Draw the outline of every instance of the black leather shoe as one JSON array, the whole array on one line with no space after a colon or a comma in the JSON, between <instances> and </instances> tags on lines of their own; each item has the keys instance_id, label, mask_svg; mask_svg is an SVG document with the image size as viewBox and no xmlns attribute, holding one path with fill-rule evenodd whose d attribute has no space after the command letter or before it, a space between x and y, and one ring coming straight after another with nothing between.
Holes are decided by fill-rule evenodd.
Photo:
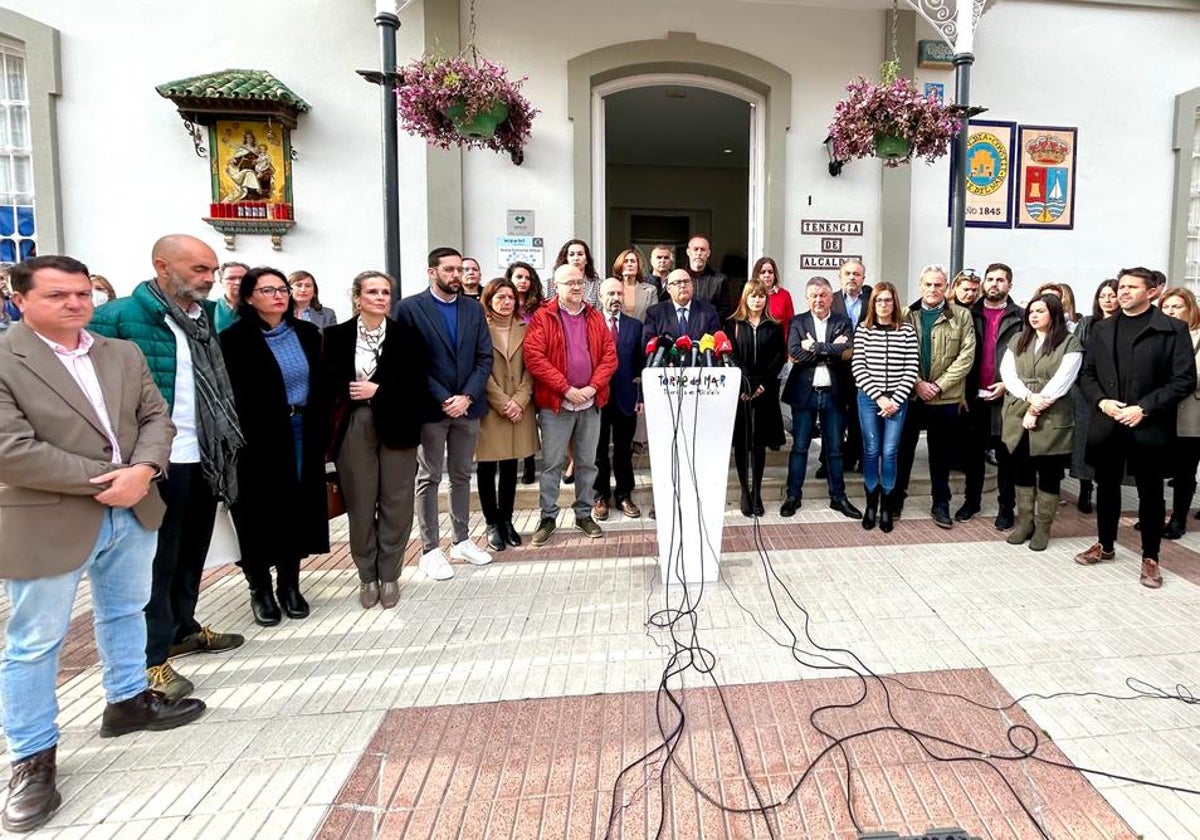
<instances>
[{"instance_id":1,"label":"black leather shoe","mask_svg":"<svg viewBox=\"0 0 1200 840\"><path fill-rule=\"evenodd\" d=\"M936 525L943 528L948 529L953 527L953 522L949 514L949 510L948 505L939 504L933 506L931 510L931 516Z\"/></svg>"},{"instance_id":2,"label":"black leather shoe","mask_svg":"<svg viewBox=\"0 0 1200 840\"><path fill-rule=\"evenodd\" d=\"M1162 539L1176 540L1181 538L1186 532L1186 513L1180 516L1172 515L1166 525L1162 533Z\"/></svg>"},{"instance_id":3,"label":"black leather shoe","mask_svg":"<svg viewBox=\"0 0 1200 840\"><path fill-rule=\"evenodd\" d=\"M829 504L829 508L840 512L847 517L860 520L864 514L845 497L841 497L836 499L832 499Z\"/></svg>"},{"instance_id":4,"label":"black leather shoe","mask_svg":"<svg viewBox=\"0 0 1200 840\"><path fill-rule=\"evenodd\" d=\"M1002 508L998 513L995 519L994 524L995 529L1003 531L1012 529L1015 523L1014 510Z\"/></svg>"},{"instance_id":5,"label":"black leather shoe","mask_svg":"<svg viewBox=\"0 0 1200 840\"><path fill-rule=\"evenodd\" d=\"M954 519L959 522L967 522L980 512L981 508L978 504L965 503L954 513Z\"/></svg>"},{"instance_id":6,"label":"black leather shoe","mask_svg":"<svg viewBox=\"0 0 1200 840\"><path fill-rule=\"evenodd\" d=\"M752 510L753 510L753 515L760 517L765 515L765 508L761 496L756 496L754 502Z\"/></svg>"},{"instance_id":7,"label":"black leather shoe","mask_svg":"<svg viewBox=\"0 0 1200 840\"><path fill-rule=\"evenodd\" d=\"M118 703L110 703L105 706L99 736L105 738L116 737L136 731L162 731L177 728L193 721L200 717L206 709L204 702L196 698L185 698L172 702L159 692L147 689L134 697Z\"/></svg>"},{"instance_id":8,"label":"black leather shoe","mask_svg":"<svg viewBox=\"0 0 1200 840\"><path fill-rule=\"evenodd\" d=\"M511 520L502 524L501 528L503 529L506 543L510 546L515 547L521 546L523 541L521 536L515 528Z\"/></svg>"},{"instance_id":9,"label":"black leather shoe","mask_svg":"<svg viewBox=\"0 0 1200 840\"><path fill-rule=\"evenodd\" d=\"M780 516L785 517L792 517L801 505L801 499L797 497L792 497L788 496L780 507Z\"/></svg>"},{"instance_id":10,"label":"black leather shoe","mask_svg":"<svg viewBox=\"0 0 1200 840\"><path fill-rule=\"evenodd\" d=\"M292 587L285 589L281 589L277 594L284 613L291 619L303 619L308 617L310 613L310 606L297 587Z\"/></svg>"},{"instance_id":11,"label":"black leather shoe","mask_svg":"<svg viewBox=\"0 0 1200 840\"><path fill-rule=\"evenodd\" d=\"M32 831L47 822L61 803L61 796L56 787L56 745L12 763L12 774L8 785L9 793L3 812L2 823L6 831L20 833Z\"/></svg>"},{"instance_id":12,"label":"black leather shoe","mask_svg":"<svg viewBox=\"0 0 1200 840\"><path fill-rule=\"evenodd\" d=\"M278 625L281 621L282 617L279 605L272 590L265 586L260 588L251 590L251 608L256 624L266 627Z\"/></svg>"},{"instance_id":13,"label":"black leather shoe","mask_svg":"<svg viewBox=\"0 0 1200 840\"><path fill-rule=\"evenodd\" d=\"M504 551L507 545L505 535L502 531L502 526L498 525L487 525L487 541L489 546L496 551Z\"/></svg>"}]
</instances>

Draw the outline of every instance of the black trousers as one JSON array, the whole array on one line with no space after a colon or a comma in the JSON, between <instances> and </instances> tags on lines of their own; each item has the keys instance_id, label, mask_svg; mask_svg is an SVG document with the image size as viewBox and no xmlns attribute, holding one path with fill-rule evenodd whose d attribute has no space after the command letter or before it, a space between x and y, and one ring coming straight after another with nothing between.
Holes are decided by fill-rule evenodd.
<instances>
[{"instance_id":1,"label":"black trousers","mask_svg":"<svg viewBox=\"0 0 1200 840\"><path fill-rule=\"evenodd\" d=\"M951 495L949 475L952 456L961 428L957 404L931 405L913 397L909 402L899 447L896 492L900 493L902 499L906 497L920 431L925 428L928 452L931 492L933 505L949 505Z\"/></svg>"},{"instance_id":2,"label":"black trousers","mask_svg":"<svg viewBox=\"0 0 1200 840\"><path fill-rule=\"evenodd\" d=\"M634 473L632 463L632 443L637 424L637 415L624 415L613 400L611 399L601 410L601 423L596 458L597 475L593 487L597 499L615 499L618 503L630 497L634 487ZM610 486L610 474L615 480L615 488ZM612 447L612 455L610 463L609 450L610 440Z\"/></svg>"},{"instance_id":3,"label":"black trousers","mask_svg":"<svg viewBox=\"0 0 1200 840\"><path fill-rule=\"evenodd\" d=\"M518 459L510 459L501 461L480 461L477 465L478 490L481 508L488 525L495 525L510 522L513 516L517 479ZM499 486L497 494L497 473L499 477Z\"/></svg>"},{"instance_id":4,"label":"black trousers","mask_svg":"<svg viewBox=\"0 0 1200 840\"><path fill-rule=\"evenodd\" d=\"M1015 486L1026 487L1036 487L1040 492L1055 495L1060 493L1064 462L1066 457L1060 455L1034 456L1030 454L1029 437L1027 431L1021 438L1015 451L1011 454L1010 461L1012 480Z\"/></svg>"},{"instance_id":5,"label":"black trousers","mask_svg":"<svg viewBox=\"0 0 1200 840\"><path fill-rule=\"evenodd\" d=\"M1200 437L1178 437L1176 443L1178 455L1173 461L1172 477L1174 482L1172 513L1179 517L1186 517L1190 509L1196 485L1196 476L1197 468L1200 464Z\"/></svg>"},{"instance_id":6,"label":"black trousers","mask_svg":"<svg viewBox=\"0 0 1200 840\"><path fill-rule=\"evenodd\" d=\"M1096 489L1096 509L1098 540L1104 550L1112 550L1116 540L1121 510L1121 486L1127 467L1133 474L1138 494L1138 515L1141 525L1140 532L1142 557L1158 560L1165 514L1163 486L1165 475L1159 457L1142 454L1132 443L1132 435L1127 431L1105 447L1104 460L1094 464Z\"/></svg>"},{"instance_id":7,"label":"black trousers","mask_svg":"<svg viewBox=\"0 0 1200 840\"><path fill-rule=\"evenodd\" d=\"M170 645L201 629L194 616L199 593L200 580L214 525L217 502L199 463L169 464L167 476L157 485L166 507L165 516L158 533L157 549L153 560L150 598L144 610L147 623L147 667L162 665L167 659Z\"/></svg>"},{"instance_id":8,"label":"black trousers","mask_svg":"<svg viewBox=\"0 0 1200 840\"><path fill-rule=\"evenodd\" d=\"M960 459L965 477L965 502L976 507L980 507L985 470L985 452L990 447L994 449L997 462L998 500L1001 511L1012 511L1015 503L1015 494L1010 455L997 434L992 433L992 411L998 410L1000 401L990 402L973 397L968 411L963 417L963 433L960 451Z\"/></svg>"}]
</instances>

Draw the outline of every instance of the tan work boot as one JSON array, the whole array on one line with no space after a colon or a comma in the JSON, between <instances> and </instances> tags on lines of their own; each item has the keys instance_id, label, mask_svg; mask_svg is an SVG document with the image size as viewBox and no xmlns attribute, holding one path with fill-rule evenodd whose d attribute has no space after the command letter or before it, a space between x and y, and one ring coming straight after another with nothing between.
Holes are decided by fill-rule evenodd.
<instances>
[{"instance_id":1,"label":"tan work boot","mask_svg":"<svg viewBox=\"0 0 1200 840\"><path fill-rule=\"evenodd\" d=\"M1034 530L1029 543L1029 548L1034 551L1042 551L1047 548L1050 538L1051 527L1056 515L1060 499L1059 494L1050 494L1038 491L1036 498L1035 514L1033 518Z\"/></svg>"},{"instance_id":2,"label":"tan work boot","mask_svg":"<svg viewBox=\"0 0 1200 840\"><path fill-rule=\"evenodd\" d=\"M1035 487L1025 487L1017 486L1015 490L1017 512L1014 526L1012 531L1006 539L1007 543L1015 545L1021 544L1030 539L1034 532L1034 524L1033 519L1036 491Z\"/></svg>"}]
</instances>

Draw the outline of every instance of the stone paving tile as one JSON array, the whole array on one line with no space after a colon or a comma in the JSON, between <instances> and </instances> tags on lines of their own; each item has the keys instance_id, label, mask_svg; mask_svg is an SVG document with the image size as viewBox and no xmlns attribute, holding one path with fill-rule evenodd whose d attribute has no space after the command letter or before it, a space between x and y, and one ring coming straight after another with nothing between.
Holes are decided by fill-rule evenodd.
<instances>
[{"instance_id":1,"label":"stone paving tile","mask_svg":"<svg viewBox=\"0 0 1200 840\"><path fill-rule=\"evenodd\" d=\"M846 678L691 689L679 694L685 725L677 738L663 738L680 720L672 710L663 721L662 703L650 692L395 710L386 715L317 835L324 838L356 837L369 816L375 836L648 837L664 824L670 837L749 836L798 829L813 838L853 836L854 828L917 831L932 825L958 824L982 836L1040 837L1034 821L1055 838L1128 838L1132 830L1049 741L1035 754L1045 762L1002 760L1016 756L1005 737L1010 725L1036 726L1017 706L1002 713L943 698L948 718L942 728L923 711L930 694ZM924 692L951 691L987 705L1006 705L1012 700L984 670L906 674L905 683ZM944 760L933 760L902 727L912 727L965 743L966 748L923 737L925 746ZM783 732L796 733L811 745L811 753L786 748ZM850 771L833 738L849 738ZM766 813L734 813L727 809L762 810Z\"/></svg>"}]
</instances>

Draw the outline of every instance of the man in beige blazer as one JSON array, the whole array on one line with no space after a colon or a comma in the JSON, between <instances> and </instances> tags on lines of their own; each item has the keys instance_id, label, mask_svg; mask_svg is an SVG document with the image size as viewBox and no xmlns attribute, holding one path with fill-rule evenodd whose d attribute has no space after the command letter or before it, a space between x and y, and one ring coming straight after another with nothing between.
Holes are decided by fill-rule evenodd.
<instances>
[{"instance_id":1,"label":"man in beige blazer","mask_svg":"<svg viewBox=\"0 0 1200 840\"><path fill-rule=\"evenodd\" d=\"M0 338L0 572L11 603L0 674L4 732L13 766L2 822L6 831L31 831L47 821L62 799L56 789L57 700L55 695L58 654L66 636L79 580L87 572L107 702L100 731L101 737L178 727L199 717L205 705L195 698L172 702L148 688L145 666L146 624L142 611L150 594L151 565L164 503L150 485L166 471L174 428L140 351L133 344L95 336L82 329L92 316L91 284L86 266L68 256L42 256L19 263L12 271L13 296L23 318Z\"/></svg>"}]
</instances>

